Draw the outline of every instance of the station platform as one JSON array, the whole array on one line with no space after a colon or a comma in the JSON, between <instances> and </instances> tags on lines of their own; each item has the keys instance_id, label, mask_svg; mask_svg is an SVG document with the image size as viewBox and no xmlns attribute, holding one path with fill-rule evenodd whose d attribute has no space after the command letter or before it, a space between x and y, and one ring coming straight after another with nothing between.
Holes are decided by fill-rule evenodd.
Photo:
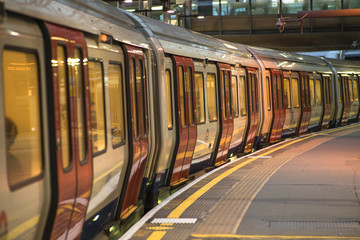
<instances>
[{"instance_id":1,"label":"station platform","mask_svg":"<svg viewBox=\"0 0 360 240\"><path fill-rule=\"evenodd\" d=\"M360 239L360 124L351 125L310 134L300 137L286 140L230 162L200 177L192 182L150 211L136 224L119 239L146 239L150 240L169 239L173 240L178 239L292 239Z\"/></svg>"}]
</instances>

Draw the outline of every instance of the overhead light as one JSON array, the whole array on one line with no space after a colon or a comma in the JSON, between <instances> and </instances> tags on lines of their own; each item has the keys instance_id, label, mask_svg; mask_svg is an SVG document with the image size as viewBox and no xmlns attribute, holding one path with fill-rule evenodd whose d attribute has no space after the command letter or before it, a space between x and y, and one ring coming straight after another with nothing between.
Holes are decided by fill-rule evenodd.
<instances>
[{"instance_id":1,"label":"overhead light","mask_svg":"<svg viewBox=\"0 0 360 240\"><path fill-rule=\"evenodd\" d=\"M172 9L171 9L167 10L168 15L169 14L172 14L176 12Z\"/></svg>"},{"instance_id":2,"label":"overhead light","mask_svg":"<svg viewBox=\"0 0 360 240\"><path fill-rule=\"evenodd\" d=\"M124 3L132 3L134 1L130 0L125 0Z\"/></svg>"},{"instance_id":3,"label":"overhead light","mask_svg":"<svg viewBox=\"0 0 360 240\"><path fill-rule=\"evenodd\" d=\"M204 16L197 16L197 19L204 19Z\"/></svg>"}]
</instances>

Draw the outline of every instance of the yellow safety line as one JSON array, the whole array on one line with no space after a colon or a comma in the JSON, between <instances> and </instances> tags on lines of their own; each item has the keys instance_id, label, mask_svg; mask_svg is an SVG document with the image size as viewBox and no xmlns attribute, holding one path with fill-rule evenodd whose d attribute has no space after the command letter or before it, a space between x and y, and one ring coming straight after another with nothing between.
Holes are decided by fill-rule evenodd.
<instances>
[{"instance_id":1,"label":"yellow safety line","mask_svg":"<svg viewBox=\"0 0 360 240\"><path fill-rule=\"evenodd\" d=\"M163 238L166 233L166 231L155 231L146 239L149 240L158 240L162 238Z\"/></svg>"},{"instance_id":2,"label":"yellow safety line","mask_svg":"<svg viewBox=\"0 0 360 240\"><path fill-rule=\"evenodd\" d=\"M9 231L8 235L7 235L9 239L14 239L18 237L26 231L32 228L38 224L40 215L37 215L16 227L10 231Z\"/></svg>"},{"instance_id":3,"label":"yellow safety line","mask_svg":"<svg viewBox=\"0 0 360 240\"><path fill-rule=\"evenodd\" d=\"M193 234L190 236L200 238L217 238L215 239L221 238L242 239L242 238L259 239L270 239L274 238L283 239L360 239L360 237L342 236L294 236L274 235L243 235L223 234Z\"/></svg>"}]
</instances>

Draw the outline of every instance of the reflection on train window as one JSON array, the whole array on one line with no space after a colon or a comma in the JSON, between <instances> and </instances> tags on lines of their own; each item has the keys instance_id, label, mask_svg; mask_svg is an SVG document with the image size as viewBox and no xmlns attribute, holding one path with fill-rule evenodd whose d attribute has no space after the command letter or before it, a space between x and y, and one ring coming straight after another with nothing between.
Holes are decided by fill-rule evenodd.
<instances>
[{"instance_id":1,"label":"reflection on train window","mask_svg":"<svg viewBox=\"0 0 360 240\"><path fill-rule=\"evenodd\" d=\"M277 75L273 75L273 84L274 96L273 96L275 100L275 105L277 111L279 108L278 90L277 85Z\"/></svg>"},{"instance_id":2,"label":"reflection on train window","mask_svg":"<svg viewBox=\"0 0 360 240\"><path fill-rule=\"evenodd\" d=\"M311 105L311 101L309 97L309 87L310 89L309 84L310 84L309 79L307 76L305 79L305 84L306 100L306 104L309 108Z\"/></svg>"},{"instance_id":3,"label":"reflection on train window","mask_svg":"<svg viewBox=\"0 0 360 240\"><path fill-rule=\"evenodd\" d=\"M197 124L204 123L205 123L205 111L204 92L204 82L203 73L195 72L195 102L196 110Z\"/></svg>"},{"instance_id":4,"label":"reflection on train window","mask_svg":"<svg viewBox=\"0 0 360 240\"><path fill-rule=\"evenodd\" d=\"M266 80L266 85L267 101L267 110L270 111L271 109L271 98L270 83L270 79L267 75Z\"/></svg>"},{"instance_id":5,"label":"reflection on train window","mask_svg":"<svg viewBox=\"0 0 360 240\"><path fill-rule=\"evenodd\" d=\"M279 93L279 102L278 102L280 110L281 108L282 110L284 106L283 105L283 88L282 83L283 85L282 75L279 75L277 81L277 85Z\"/></svg>"},{"instance_id":6,"label":"reflection on train window","mask_svg":"<svg viewBox=\"0 0 360 240\"><path fill-rule=\"evenodd\" d=\"M234 118L238 117L239 115L239 107L238 100L239 102L238 89L238 80L236 76L232 76L232 88L231 86L232 92L232 98L233 114Z\"/></svg>"},{"instance_id":7,"label":"reflection on train window","mask_svg":"<svg viewBox=\"0 0 360 240\"><path fill-rule=\"evenodd\" d=\"M133 114L132 119L134 135L135 138L138 138L139 136L138 115L137 108L137 104L136 85L136 66L135 59L133 58L131 59L130 74L130 80L131 96L132 114Z\"/></svg>"},{"instance_id":8,"label":"reflection on train window","mask_svg":"<svg viewBox=\"0 0 360 240\"><path fill-rule=\"evenodd\" d=\"M209 121L216 121L217 119L217 110L216 93L216 89L215 74L214 74L210 73L212 74L207 74L207 97L208 109Z\"/></svg>"},{"instance_id":9,"label":"reflection on train window","mask_svg":"<svg viewBox=\"0 0 360 240\"><path fill-rule=\"evenodd\" d=\"M315 95L315 91L314 86L315 88L314 80L312 79L310 79L309 83L310 83L309 85L310 91L311 107L314 107L316 104Z\"/></svg>"},{"instance_id":10,"label":"reflection on train window","mask_svg":"<svg viewBox=\"0 0 360 240\"><path fill-rule=\"evenodd\" d=\"M140 101L139 105L140 111L138 112L142 115L140 117L139 115L139 120L142 127L142 135L145 136L147 131L146 130L147 123L146 118L146 107L145 100L146 92L144 84L145 83L144 74L144 67L143 62L140 58L139 63L139 68L137 68L136 73L136 84L137 92L139 95Z\"/></svg>"},{"instance_id":11,"label":"reflection on train window","mask_svg":"<svg viewBox=\"0 0 360 240\"><path fill-rule=\"evenodd\" d=\"M321 90L321 81L318 79L316 79L316 104L319 105L317 106L322 105L322 101Z\"/></svg>"},{"instance_id":12,"label":"reflection on train window","mask_svg":"<svg viewBox=\"0 0 360 240\"><path fill-rule=\"evenodd\" d=\"M165 77L166 75L166 96L167 102L166 100L167 107L167 111L168 127L170 130L173 126L172 109L172 100L171 83L171 73L169 69L167 69L166 72Z\"/></svg>"},{"instance_id":13,"label":"reflection on train window","mask_svg":"<svg viewBox=\"0 0 360 240\"><path fill-rule=\"evenodd\" d=\"M37 58L35 53L25 52L10 50L3 50L3 68L5 113L5 131L6 147L6 162L9 185L12 190L21 184L32 181L41 176L43 170L42 161L42 136L41 127L39 86L38 63Z\"/></svg>"},{"instance_id":14,"label":"reflection on train window","mask_svg":"<svg viewBox=\"0 0 360 240\"><path fill-rule=\"evenodd\" d=\"M338 94L339 102L342 103L342 93L341 89L342 89L340 78L340 75L338 78Z\"/></svg>"},{"instance_id":15,"label":"reflection on train window","mask_svg":"<svg viewBox=\"0 0 360 240\"><path fill-rule=\"evenodd\" d=\"M86 141L86 132L85 111L84 113L85 106L84 102L85 96L84 98L83 77L82 52L80 48L75 48L74 57L74 61L72 61L74 69L74 76L76 88L76 92L75 97L76 95L77 115L77 131L78 135L79 153L79 160L83 163L86 159L86 152L87 148Z\"/></svg>"},{"instance_id":16,"label":"reflection on train window","mask_svg":"<svg viewBox=\"0 0 360 240\"><path fill-rule=\"evenodd\" d=\"M357 82L357 80L353 80L354 92L354 99L355 101L359 101L359 90Z\"/></svg>"},{"instance_id":17,"label":"reflection on train window","mask_svg":"<svg viewBox=\"0 0 360 240\"><path fill-rule=\"evenodd\" d=\"M284 87L285 103L285 107L286 109L290 109L291 108L291 104L290 89L290 79L286 78L284 78Z\"/></svg>"},{"instance_id":18,"label":"reflection on train window","mask_svg":"<svg viewBox=\"0 0 360 240\"><path fill-rule=\"evenodd\" d=\"M104 105L104 97L103 76L103 72L102 63L99 61L95 61L91 60L93 61L89 61L89 75L90 97L90 115L91 129L92 139L93 153L97 153L105 150L105 128Z\"/></svg>"},{"instance_id":19,"label":"reflection on train window","mask_svg":"<svg viewBox=\"0 0 360 240\"><path fill-rule=\"evenodd\" d=\"M62 165L63 169L67 169L70 165L71 158L70 151L70 132L69 113L68 92L68 88L69 84L68 83L66 71L67 67L66 55L66 51L64 46L57 46L57 59L56 59L58 78L58 93L59 97L60 125L61 150L62 156Z\"/></svg>"},{"instance_id":20,"label":"reflection on train window","mask_svg":"<svg viewBox=\"0 0 360 240\"><path fill-rule=\"evenodd\" d=\"M294 79L293 77L292 82L292 93L293 107L295 108L299 108L299 84L298 79Z\"/></svg>"},{"instance_id":21,"label":"reflection on train window","mask_svg":"<svg viewBox=\"0 0 360 240\"><path fill-rule=\"evenodd\" d=\"M181 122L181 126L184 127L186 126L186 120L185 105L184 80L184 71L182 66L179 66L178 69L178 74L179 80L178 78L179 84L178 82L179 86L180 106L180 112Z\"/></svg>"},{"instance_id":22,"label":"reflection on train window","mask_svg":"<svg viewBox=\"0 0 360 240\"><path fill-rule=\"evenodd\" d=\"M186 83L185 86L187 87L189 102L188 100L189 106L189 117L190 125L194 125L194 113L193 96L193 79L192 68L190 67L187 68L187 73L185 79Z\"/></svg>"},{"instance_id":23,"label":"reflection on train window","mask_svg":"<svg viewBox=\"0 0 360 240\"><path fill-rule=\"evenodd\" d=\"M225 76L225 80L226 94L228 97L226 104L227 109L228 117L232 118L233 113L232 112L232 108L231 106L232 102L231 93L231 83L230 72L228 71L226 71Z\"/></svg>"},{"instance_id":24,"label":"reflection on train window","mask_svg":"<svg viewBox=\"0 0 360 240\"><path fill-rule=\"evenodd\" d=\"M352 103L354 100L353 88L352 81L351 79L348 80L349 94L349 98Z\"/></svg>"},{"instance_id":25,"label":"reflection on train window","mask_svg":"<svg viewBox=\"0 0 360 240\"><path fill-rule=\"evenodd\" d=\"M246 116L247 114L247 93L246 89L245 76L240 76L239 80L240 92L240 112L241 116Z\"/></svg>"},{"instance_id":26,"label":"reflection on train window","mask_svg":"<svg viewBox=\"0 0 360 240\"><path fill-rule=\"evenodd\" d=\"M226 107L226 103L225 86L225 75L224 71L221 71L220 81L221 91L221 96L222 112L222 118L225 119L226 119L227 114L226 111L227 110Z\"/></svg>"},{"instance_id":27,"label":"reflection on train window","mask_svg":"<svg viewBox=\"0 0 360 240\"><path fill-rule=\"evenodd\" d=\"M113 63L109 63L108 71L109 85L110 109L111 129L111 133L112 143L113 147L119 146L125 139L124 114L123 90L122 67L120 64Z\"/></svg>"}]
</instances>

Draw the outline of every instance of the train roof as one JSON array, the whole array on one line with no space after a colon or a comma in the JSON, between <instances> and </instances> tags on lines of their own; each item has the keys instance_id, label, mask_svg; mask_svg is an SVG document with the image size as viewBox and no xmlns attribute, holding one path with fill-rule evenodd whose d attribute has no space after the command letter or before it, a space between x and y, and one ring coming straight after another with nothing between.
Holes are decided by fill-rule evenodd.
<instances>
[{"instance_id":1,"label":"train roof","mask_svg":"<svg viewBox=\"0 0 360 240\"><path fill-rule=\"evenodd\" d=\"M165 53L185 56L200 59L207 59L211 61L215 61L229 63L237 63L251 66L256 65L256 61L250 52L243 46L239 44L238 45L217 39L213 37L192 31L176 26L168 24L149 18L139 15L138 17L146 24L160 43Z\"/></svg>"},{"instance_id":2,"label":"train roof","mask_svg":"<svg viewBox=\"0 0 360 240\"><path fill-rule=\"evenodd\" d=\"M359 70L360 62L360 61L348 60L333 59L325 58L325 60L331 64L336 71L337 73L344 74L360 74L360 68Z\"/></svg>"},{"instance_id":3,"label":"train roof","mask_svg":"<svg viewBox=\"0 0 360 240\"><path fill-rule=\"evenodd\" d=\"M149 48L147 41L141 33L137 31L134 23L125 13L101 1L95 0L89 0L85 1L79 0L63 0L41 1L7 0L4 0L4 4L5 10L27 16L46 21L98 35L104 33L112 35L115 40L127 43L131 45L138 46L145 48Z\"/></svg>"},{"instance_id":4,"label":"train roof","mask_svg":"<svg viewBox=\"0 0 360 240\"><path fill-rule=\"evenodd\" d=\"M276 68L284 70L303 71L311 72L315 71L323 73L327 73L331 74L331 70L327 64L320 58L312 56L297 54L295 53L278 50L256 47L248 46L254 52L255 56L264 62L265 68Z\"/></svg>"}]
</instances>

